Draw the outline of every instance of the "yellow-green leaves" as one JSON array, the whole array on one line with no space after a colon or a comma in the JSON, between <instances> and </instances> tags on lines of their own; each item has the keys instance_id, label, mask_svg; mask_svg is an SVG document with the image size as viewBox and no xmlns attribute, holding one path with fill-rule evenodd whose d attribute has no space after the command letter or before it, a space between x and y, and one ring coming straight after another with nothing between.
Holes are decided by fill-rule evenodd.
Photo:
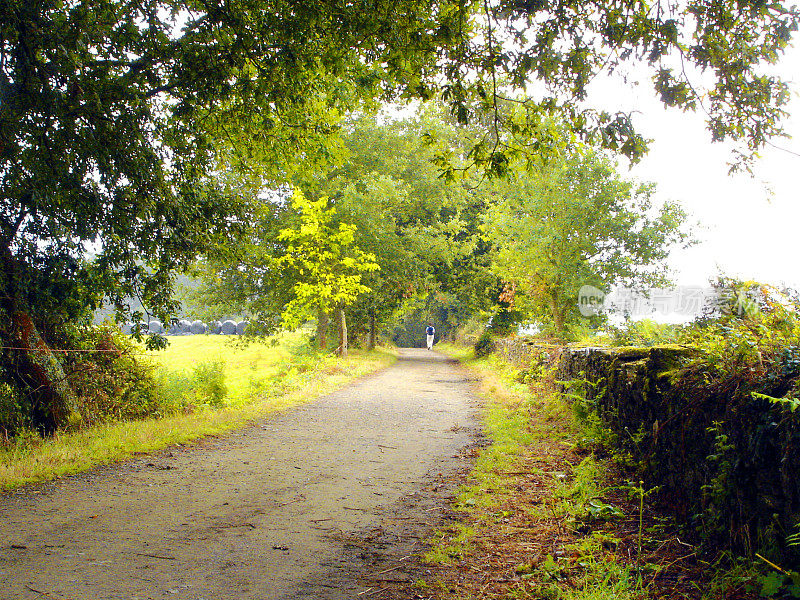
<instances>
[{"instance_id":1,"label":"yellow-green leaves","mask_svg":"<svg viewBox=\"0 0 800 600\"><path fill-rule=\"evenodd\" d=\"M277 259L278 266L286 270L286 276L294 277L293 296L281 316L288 327L296 327L318 311L329 312L334 308L349 306L363 293L371 290L361 282L362 273L380 270L373 254L363 252L353 243L356 230L355 225L340 222L336 224L336 209L330 206L327 196L315 201L307 198L299 189L295 189L292 198L292 208L298 213L299 221L295 226L282 229L277 238L286 244L286 253Z\"/></svg>"}]
</instances>

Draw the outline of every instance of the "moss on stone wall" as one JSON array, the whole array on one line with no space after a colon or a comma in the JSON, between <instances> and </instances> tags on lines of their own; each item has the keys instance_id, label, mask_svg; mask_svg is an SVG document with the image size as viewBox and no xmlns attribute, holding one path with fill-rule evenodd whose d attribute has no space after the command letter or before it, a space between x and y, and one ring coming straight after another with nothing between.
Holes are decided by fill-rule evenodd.
<instances>
[{"instance_id":1,"label":"moss on stone wall","mask_svg":"<svg viewBox=\"0 0 800 600\"><path fill-rule=\"evenodd\" d=\"M755 392L772 393L733 382L710 382L687 369L698 351L682 346L658 346L654 347L566 347L559 353L555 379L564 382L579 380L585 382L570 389L580 389L589 405L595 408L604 425L612 431L621 455L632 457L649 486L660 486L662 499L684 523L694 528L702 539L746 552L769 550L793 561L800 559L798 548L786 546L786 536L797 532L800 521L800 413L750 393ZM531 340L509 339L500 344L502 352L523 368L528 357L540 350ZM777 382L781 390L798 382Z\"/></svg>"},{"instance_id":2,"label":"moss on stone wall","mask_svg":"<svg viewBox=\"0 0 800 600\"><path fill-rule=\"evenodd\" d=\"M753 398L749 389L733 389L724 394L698 380L684 380L682 367L693 354L692 350L678 346L647 348L598 348L564 349L558 365L558 378L562 380L582 379L592 384L585 387L588 398L593 401L604 424L615 432L619 448L634 457L649 485L660 486L662 497L685 523L694 525L703 538L725 543L741 551L750 552L770 548L794 555L794 550L785 546L785 539L800 521L800 416L762 399Z\"/></svg>"}]
</instances>

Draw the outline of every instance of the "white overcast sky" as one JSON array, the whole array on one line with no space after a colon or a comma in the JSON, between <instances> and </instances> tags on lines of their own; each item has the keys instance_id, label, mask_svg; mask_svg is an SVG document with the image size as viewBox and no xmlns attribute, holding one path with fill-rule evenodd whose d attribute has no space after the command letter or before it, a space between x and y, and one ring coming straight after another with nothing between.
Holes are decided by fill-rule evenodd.
<instances>
[{"instance_id":1,"label":"white overcast sky","mask_svg":"<svg viewBox=\"0 0 800 600\"><path fill-rule=\"evenodd\" d=\"M702 224L695 234L701 243L687 250L673 253L674 281L679 285L707 285L709 279L719 271L732 276L774 284L784 284L800 290L800 156L772 148L766 148L755 166L753 178L746 174L728 175L731 146L712 144L702 114L688 114L675 110L664 110L649 86L630 88L608 82L598 82L596 90L604 100L605 107L640 111L635 116L635 125L647 137L653 139L650 152L630 173L634 178L656 182L660 198L680 201L694 219ZM800 51L795 46L786 54L777 69L785 80L792 80L793 95L785 128L792 138L774 140L774 144L800 154Z\"/></svg>"}]
</instances>

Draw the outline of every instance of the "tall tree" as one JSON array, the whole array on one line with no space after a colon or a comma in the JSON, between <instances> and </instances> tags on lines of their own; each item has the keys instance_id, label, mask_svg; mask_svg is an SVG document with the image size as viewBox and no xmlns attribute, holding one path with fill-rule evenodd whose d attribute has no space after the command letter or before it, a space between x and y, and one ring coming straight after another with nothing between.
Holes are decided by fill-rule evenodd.
<instances>
[{"instance_id":1,"label":"tall tree","mask_svg":"<svg viewBox=\"0 0 800 600\"><path fill-rule=\"evenodd\" d=\"M384 174L373 172L360 179L349 182L339 180L345 186L337 192L335 202L341 217L357 226L356 239L359 247L375 256L381 269L365 274L363 281L370 289L348 308L351 317L353 337L367 335L367 348L374 348L378 329L386 324L402 301L424 285L428 274L427 265L421 260L415 247L407 237L400 222L402 210L401 206L409 207L415 203L405 182Z\"/></svg>"},{"instance_id":2,"label":"tall tree","mask_svg":"<svg viewBox=\"0 0 800 600\"><path fill-rule=\"evenodd\" d=\"M307 199L299 189L295 189L292 198L292 207L299 215L299 221L295 226L282 229L276 238L285 244L285 253L277 259L276 265L283 275L293 281L292 297L282 313L283 320L289 328L295 328L310 318L335 312L339 335L338 354L344 356L348 351L348 340L345 310L360 295L370 290L362 282L362 273L379 270L374 255L363 252L354 242L356 228L353 224L334 223L335 208L327 206L329 200L324 197L316 201Z\"/></svg>"},{"instance_id":3,"label":"tall tree","mask_svg":"<svg viewBox=\"0 0 800 600\"><path fill-rule=\"evenodd\" d=\"M505 280L515 285L522 298L517 298L517 304L527 299L531 315L545 322L558 337L565 337L569 324L578 320L578 292L583 285L590 285L607 290L612 284L639 287L664 283L666 274L665 260L673 246L690 240L685 228L685 212L677 205L669 202L657 209L652 203L653 186L636 184L621 177L616 171L615 164L600 152L583 147L552 160L536 172L524 175L520 179L499 184L503 190L496 205L488 213L485 220L485 232L497 249L492 269Z\"/></svg>"}]
</instances>

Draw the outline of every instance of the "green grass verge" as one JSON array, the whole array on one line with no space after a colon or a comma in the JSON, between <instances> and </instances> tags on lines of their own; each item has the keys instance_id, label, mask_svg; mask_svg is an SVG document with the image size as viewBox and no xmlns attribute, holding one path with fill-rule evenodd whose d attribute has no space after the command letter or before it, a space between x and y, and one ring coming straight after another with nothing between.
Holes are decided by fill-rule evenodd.
<instances>
[{"instance_id":1,"label":"green grass verge","mask_svg":"<svg viewBox=\"0 0 800 600\"><path fill-rule=\"evenodd\" d=\"M158 419L108 423L74 432L59 433L47 440L32 435L24 436L0 450L0 489L5 490L87 470L95 466L120 461L139 453L156 451L175 444L184 443L235 429L275 411L309 401L340 388L356 379L393 363L397 358L388 351L367 352L352 350L346 359L328 356L293 364L290 359L300 342L291 336L276 347L257 345L238 347L226 343L226 338L219 336L172 337L170 349L153 354L154 359L171 370L188 372L198 363L223 358L229 397L221 408L201 407L188 414L177 414Z\"/></svg>"},{"instance_id":2,"label":"green grass verge","mask_svg":"<svg viewBox=\"0 0 800 600\"><path fill-rule=\"evenodd\" d=\"M502 533L492 536L491 531L502 531L514 513L527 513L526 523L537 524L543 537L556 530L554 539L546 538L543 548L558 547L560 551L541 557L535 564L521 563L515 569L516 577L502 593L480 594L481 599L502 598L568 600L643 600L648 597L639 572L630 564L619 561L606 548L617 544L612 535L596 531L581 536L572 530L594 500L600 508L613 511L615 507L595 501L605 483L606 464L591 454L572 465L561 462L564 472L555 472L554 460L560 448L575 448L584 434L569 405L548 388L536 388L521 382L519 371L494 354L477 360L472 349L440 344L437 349L461 362L480 378L485 432L491 443L479 453L468 485L457 495L455 506L465 515L460 521L439 530L427 541L432 548L422 558L432 565L451 565L464 561L455 568L458 572L493 560L479 555L488 543L492 556L504 553ZM518 490L520 471L539 477L548 494L532 505ZM444 600L478 597L468 587L458 590L458 583L450 581L450 588L434 597ZM511 534L507 551L512 555L514 542ZM541 451L544 455L548 460L535 460ZM540 464L546 465L547 472L538 469Z\"/></svg>"},{"instance_id":3,"label":"green grass verge","mask_svg":"<svg viewBox=\"0 0 800 600\"><path fill-rule=\"evenodd\" d=\"M480 525L489 518L498 498L514 480L514 476L505 474L513 470L518 457L533 440L536 434L529 426L527 408L533 398L527 386L515 380L516 372L505 363L492 355L479 359L475 358L472 349L444 343L437 345L437 350L457 360L475 372L481 379L482 418L485 434L491 443L480 451L470 476L471 483L463 488L456 497L455 506L457 510L474 513ZM460 560L471 547L470 541L476 533L476 528L457 523L438 530L428 541L433 548L423 556L430 564L451 564Z\"/></svg>"}]
</instances>

